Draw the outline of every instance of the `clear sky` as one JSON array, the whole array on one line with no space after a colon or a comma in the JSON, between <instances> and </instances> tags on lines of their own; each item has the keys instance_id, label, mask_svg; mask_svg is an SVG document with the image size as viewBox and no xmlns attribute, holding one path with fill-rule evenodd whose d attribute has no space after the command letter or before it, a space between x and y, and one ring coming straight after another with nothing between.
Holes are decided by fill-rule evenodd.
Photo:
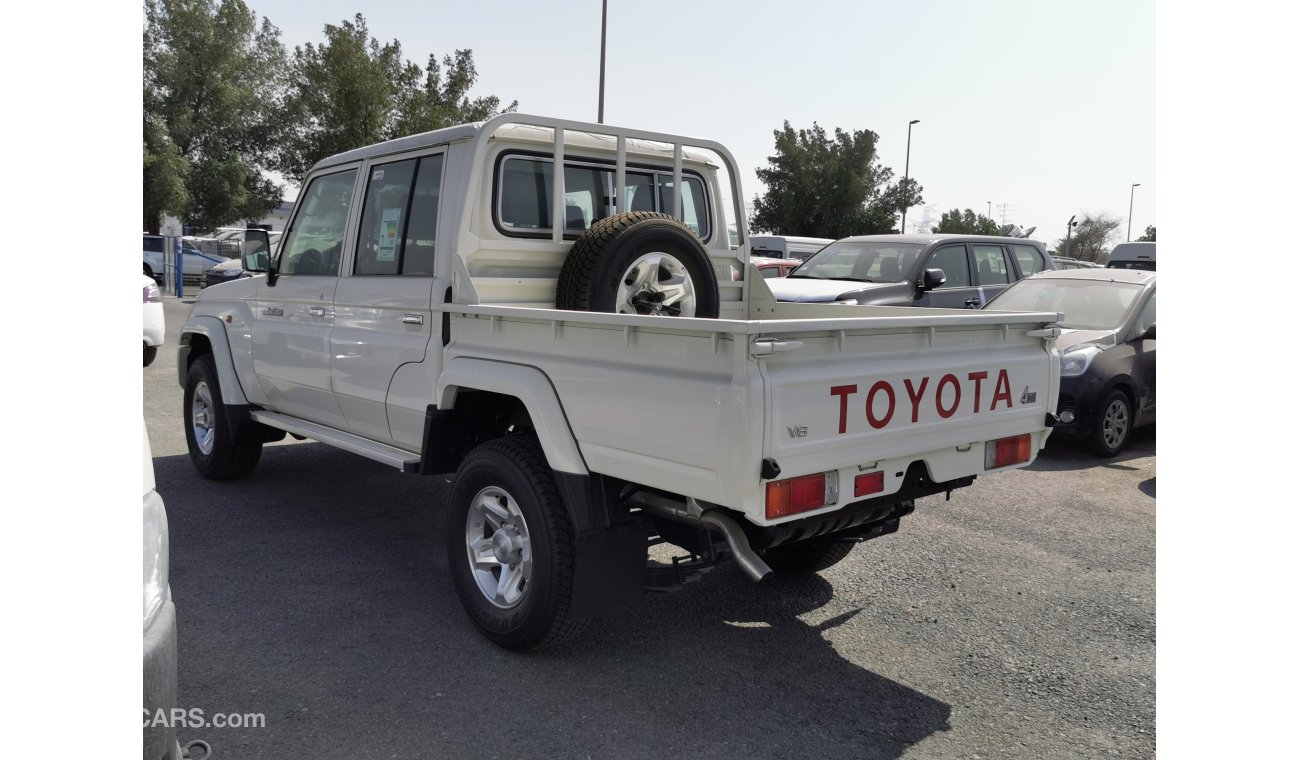
<instances>
[{"instance_id":1,"label":"clear sky","mask_svg":"<svg viewBox=\"0 0 1300 760\"><path fill-rule=\"evenodd\" d=\"M877 131L881 162L903 176L909 120L913 120L910 172L924 187L925 206L908 210L908 229L953 207L993 213L995 220L1038 228L1033 237L1054 244L1072 214L1105 212L1120 217L1119 241L1127 230L1131 183L1142 183L1134 195L1132 236L1156 222L1155 119L1155 2L1106 0L1077 4L1023 0L912 0L905 2L818 0L799 2L608 1L605 123L709 138L727 145L740 165L747 202L763 190L754 173L774 150L773 131L783 124ZM601 0L507 0L478 4L392 0L246 0L252 9L279 27L287 47L323 40L322 27L363 12L374 38L401 41L404 55L423 66L429 54L472 48L480 77L474 93L518 101L520 112L596 121L598 102Z\"/></svg>"}]
</instances>

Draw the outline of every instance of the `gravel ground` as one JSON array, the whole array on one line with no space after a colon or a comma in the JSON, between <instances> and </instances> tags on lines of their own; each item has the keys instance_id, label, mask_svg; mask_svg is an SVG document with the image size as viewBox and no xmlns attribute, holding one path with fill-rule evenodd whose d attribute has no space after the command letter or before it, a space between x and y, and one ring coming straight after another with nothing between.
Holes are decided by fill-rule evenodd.
<instances>
[{"instance_id":1,"label":"gravel ground","mask_svg":"<svg viewBox=\"0 0 1300 760\"><path fill-rule=\"evenodd\" d=\"M451 590L441 543L445 479L412 477L311 441L268 445L258 469L244 482L212 483L197 477L185 453L173 348L187 306L167 298L168 343L145 373L144 403L158 482L171 522L171 584L179 616L180 706L215 713L262 713L265 728L182 728L180 739L206 739L216 758L357 757L764 758L1150 758L1155 753L1155 432L1140 431L1128 453L1103 461L1064 441L1052 441L1032 468L981 477L972 488L922 500L898 533L863 545L820 577L753 586L734 567L724 567L677 593L645 597L629 609L596 619L581 640L557 651L520 657L496 648L477 636Z\"/></svg>"}]
</instances>

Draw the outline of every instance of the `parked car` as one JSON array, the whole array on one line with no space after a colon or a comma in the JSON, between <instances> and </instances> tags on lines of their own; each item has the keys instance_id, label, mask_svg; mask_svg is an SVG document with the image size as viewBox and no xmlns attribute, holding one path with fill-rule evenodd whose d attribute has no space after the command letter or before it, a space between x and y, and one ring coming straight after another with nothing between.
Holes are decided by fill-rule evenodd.
<instances>
[{"instance_id":1,"label":"parked car","mask_svg":"<svg viewBox=\"0 0 1300 760\"><path fill-rule=\"evenodd\" d=\"M143 280L143 366L148 367L156 357L158 347L164 343L165 325L164 314L159 287L153 279L146 275Z\"/></svg>"},{"instance_id":2,"label":"parked car","mask_svg":"<svg viewBox=\"0 0 1300 760\"><path fill-rule=\"evenodd\" d=\"M196 282L205 270L226 259L213 255L204 253L181 240L177 255L181 262L183 277ZM164 255L165 245L163 236L144 234L144 274L154 279L160 286L163 282L164 272Z\"/></svg>"},{"instance_id":3,"label":"parked car","mask_svg":"<svg viewBox=\"0 0 1300 760\"><path fill-rule=\"evenodd\" d=\"M1134 269L1145 271L1156 271L1156 242L1125 242L1115 246L1108 258L1106 268Z\"/></svg>"},{"instance_id":4,"label":"parked car","mask_svg":"<svg viewBox=\"0 0 1300 760\"><path fill-rule=\"evenodd\" d=\"M829 244L784 278L768 282L777 301L960 308L978 308L1010 284L1034 273L1055 268L1042 243L1033 240L973 235L937 234L895 234L847 237Z\"/></svg>"},{"instance_id":5,"label":"parked car","mask_svg":"<svg viewBox=\"0 0 1300 760\"><path fill-rule=\"evenodd\" d=\"M749 260L758 270L765 279L777 278L786 276L802 262L797 260L751 256Z\"/></svg>"},{"instance_id":6,"label":"parked car","mask_svg":"<svg viewBox=\"0 0 1300 760\"><path fill-rule=\"evenodd\" d=\"M244 270L241 259L230 259L210 268L202 274L199 285L201 289L222 283L245 277L250 277L251 273Z\"/></svg>"},{"instance_id":7,"label":"parked car","mask_svg":"<svg viewBox=\"0 0 1300 760\"><path fill-rule=\"evenodd\" d=\"M987 305L985 309L1013 311L1056 311L1064 315L1059 324L1065 331L1056 341L1061 357L1061 382L1057 413L1060 421L1052 435L1080 437L1097 456L1112 457L1125 447L1134 428L1156 423L1156 278L1153 272L1101 268L1041 273L1014 284Z\"/></svg>"},{"instance_id":8,"label":"parked car","mask_svg":"<svg viewBox=\"0 0 1300 760\"><path fill-rule=\"evenodd\" d=\"M756 256L803 261L834 241L834 239L811 237L770 235L753 235L750 239L751 255Z\"/></svg>"},{"instance_id":9,"label":"parked car","mask_svg":"<svg viewBox=\"0 0 1300 760\"><path fill-rule=\"evenodd\" d=\"M170 716L177 703L177 665L176 612L169 585L169 544L167 518L164 503L156 488L150 445L146 428L144 436L143 463L144 482L143 511L143 704L145 716L143 732L143 757L147 760L178 760L182 755Z\"/></svg>"},{"instance_id":10,"label":"parked car","mask_svg":"<svg viewBox=\"0 0 1300 760\"><path fill-rule=\"evenodd\" d=\"M1053 256L1052 259L1057 270L1080 269L1101 268L1101 265L1096 263L1068 257L1058 256Z\"/></svg>"}]
</instances>

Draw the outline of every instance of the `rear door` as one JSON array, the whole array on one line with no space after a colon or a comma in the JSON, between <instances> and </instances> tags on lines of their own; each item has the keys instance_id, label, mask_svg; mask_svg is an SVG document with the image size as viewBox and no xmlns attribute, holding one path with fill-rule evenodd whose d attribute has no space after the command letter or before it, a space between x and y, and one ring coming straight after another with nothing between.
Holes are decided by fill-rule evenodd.
<instances>
[{"instance_id":1,"label":"rear door","mask_svg":"<svg viewBox=\"0 0 1300 760\"><path fill-rule=\"evenodd\" d=\"M385 159L367 166L358 229L348 272L340 278L334 301L334 326L330 337L332 386L350 430L366 437L419 449L426 409L432 398L405 397L390 391L398 370L430 373L424 387L431 389L442 353L428 350L431 339L442 332L432 306L450 283L434 278L434 259L444 154L440 152Z\"/></svg>"},{"instance_id":2,"label":"rear door","mask_svg":"<svg viewBox=\"0 0 1300 760\"><path fill-rule=\"evenodd\" d=\"M1016 274L1005 246L999 244L977 243L971 245L980 302L971 308L980 308L1017 279Z\"/></svg>"}]
</instances>

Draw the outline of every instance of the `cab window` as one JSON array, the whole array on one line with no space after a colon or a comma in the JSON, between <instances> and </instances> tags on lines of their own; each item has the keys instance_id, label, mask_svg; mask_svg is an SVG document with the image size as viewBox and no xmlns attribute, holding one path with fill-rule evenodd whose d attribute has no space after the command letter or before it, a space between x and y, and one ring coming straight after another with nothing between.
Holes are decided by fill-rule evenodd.
<instances>
[{"instance_id":1,"label":"cab window","mask_svg":"<svg viewBox=\"0 0 1300 760\"><path fill-rule=\"evenodd\" d=\"M371 167L359 229L354 274L361 275L432 275L443 155L439 154Z\"/></svg>"},{"instance_id":2,"label":"cab window","mask_svg":"<svg viewBox=\"0 0 1300 760\"><path fill-rule=\"evenodd\" d=\"M971 285L970 275L965 246L960 244L940 247L931 257L925 268L938 268L944 271L947 281L940 287L943 289L959 287L967 287Z\"/></svg>"},{"instance_id":3,"label":"cab window","mask_svg":"<svg viewBox=\"0 0 1300 760\"><path fill-rule=\"evenodd\" d=\"M285 243L281 248L279 268L280 275L338 275L341 246L344 237L357 171L351 170L315 177L304 191L301 207L285 237Z\"/></svg>"},{"instance_id":4,"label":"cab window","mask_svg":"<svg viewBox=\"0 0 1300 760\"><path fill-rule=\"evenodd\" d=\"M1011 269L1003 248L999 245L976 244L972 246L980 285L1009 284L1012 280Z\"/></svg>"},{"instance_id":5,"label":"cab window","mask_svg":"<svg viewBox=\"0 0 1300 760\"><path fill-rule=\"evenodd\" d=\"M1022 276L1027 276L1044 270L1046 266L1043 256L1034 246L1014 244L1010 246L1016 258Z\"/></svg>"}]
</instances>

